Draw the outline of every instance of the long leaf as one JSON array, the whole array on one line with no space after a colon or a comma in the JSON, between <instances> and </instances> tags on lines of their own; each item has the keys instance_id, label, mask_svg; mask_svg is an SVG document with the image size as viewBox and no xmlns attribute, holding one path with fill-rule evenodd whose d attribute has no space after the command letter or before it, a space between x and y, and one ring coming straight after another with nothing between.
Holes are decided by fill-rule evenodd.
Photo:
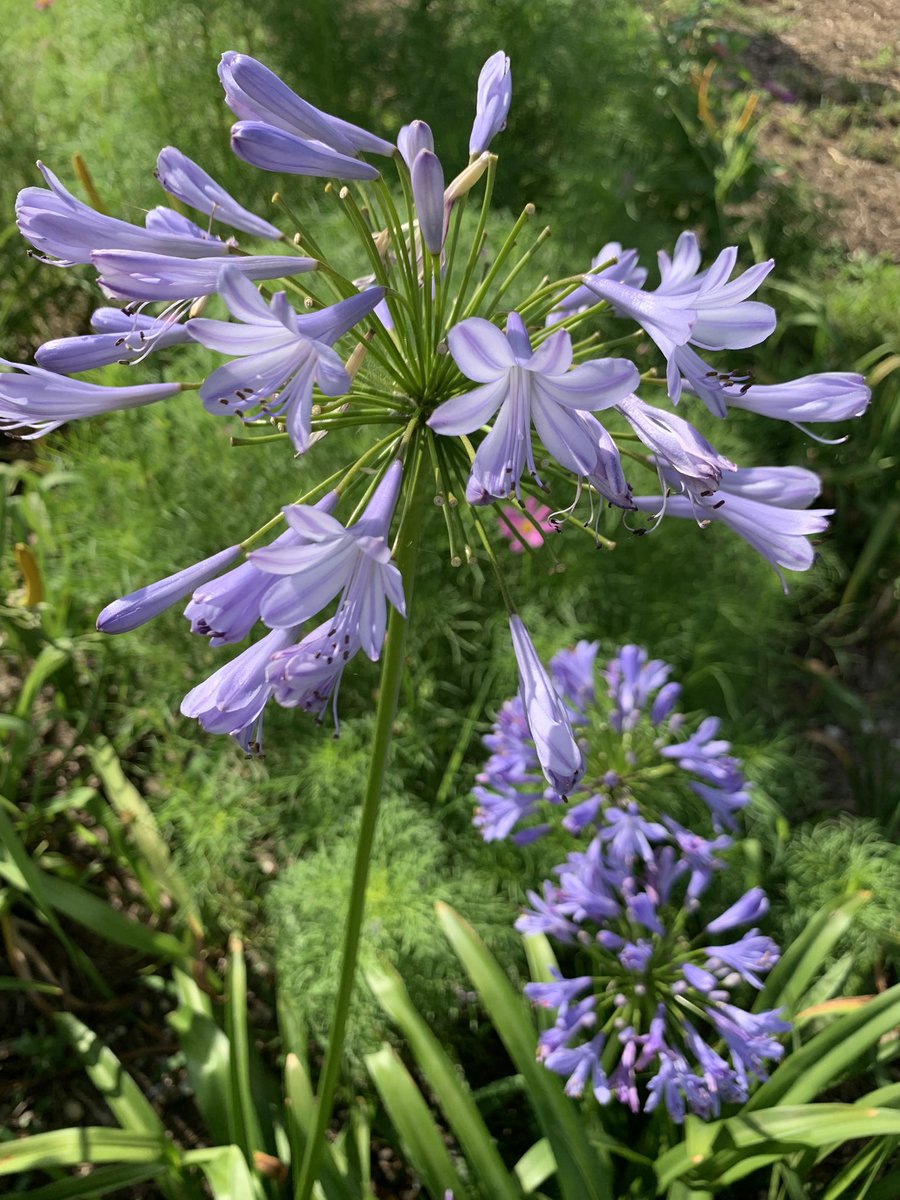
<instances>
[{"instance_id":1,"label":"long leaf","mask_svg":"<svg viewBox=\"0 0 900 1200\"><path fill-rule=\"evenodd\" d=\"M124 1129L159 1137L165 1137L165 1127L137 1084L125 1070L116 1055L104 1045L93 1031L70 1013L56 1013L56 1023L68 1038L92 1082L102 1094L114 1117Z\"/></svg>"},{"instance_id":2,"label":"long leaf","mask_svg":"<svg viewBox=\"0 0 900 1200\"><path fill-rule=\"evenodd\" d=\"M150 1162L98 1168L88 1173L70 1176L27 1192L29 1200L89 1200L134 1187L161 1174L169 1168L167 1164ZM181 1195L186 1198L184 1190Z\"/></svg>"},{"instance_id":3,"label":"long leaf","mask_svg":"<svg viewBox=\"0 0 900 1200\"><path fill-rule=\"evenodd\" d=\"M707 1148L700 1150L686 1140L659 1160L657 1167L660 1191L664 1191L676 1179L691 1172L701 1181L732 1182L750 1170L730 1173L731 1168L753 1156L767 1155L785 1157L803 1148L838 1144L851 1139L900 1134L900 1113L890 1109L863 1108L850 1104L815 1104L779 1107L737 1116L705 1125L703 1136Z\"/></svg>"},{"instance_id":4,"label":"long leaf","mask_svg":"<svg viewBox=\"0 0 900 1200\"><path fill-rule=\"evenodd\" d=\"M315 1104L312 1086L305 1066L295 1054L288 1053L285 1060L285 1109L287 1114L293 1164L295 1172L302 1161L304 1146L315 1125ZM326 1142L321 1156L317 1182L326 1200L358 1200L358 1193L338 1168L335 1159L332 1144Z\"/></svg>"},{"instance_id":5,"label":"long leaf","mask_svg":"<svg viewBox=\"0 0 900 1200\"><path fill-rule=\"evenodd\" d=\"M0 1144L0 1176L30 1170L74 1166L84 1163L155 1163L166 1167L178 1165L178 1154L168 1138L155 1135L135 1133L130 1130L100 1127L82 1127L51 1131Z\"/></svg>"},{"instance_id":6,"label":"long leaf","mask_svg":"<svg viewBox=\"0 0 900 1200\"><path fill-rule=\"evenodd\" d=\"M72 884L48 872L40 871L43 900L54 912L62 914L107 940L140 952L150 957L183 960L186 956L186 950L183 944L171 934L151 929L114 909L102 899L78 885ZM13 886L24 892L29 892L29 883L19 866L5 850L0 839L0 874Z\"/></svg>"},{"instance_id":7,"label":"long leaf","mask_svg":"<svg viewBox=\"0 0 900 1200\"><path fill-rule=\"evenodd\" d=\"M484 1123L467 1086L461 1081L456 1068L444 1051L440 1043L413 1006L400 976L390 967L368 970L366 977L370 987L383 1010L399 1027L408 1041L419 1066L458 1139L473 1173L478 1177L485 1192L494 1200L522 1200L522 1192L515 1177L507 1170Z\"/></svg>"},{"instance_id":8,"label":"long leaf","mask_svg":"<svg viewBox=\"0 0 900 1200\"><path fill-rule=\"evenodd\" d=\"M230 1086L230 1049L228 1038L213 1017L210 999L198 986L193 978L184 971L176 969L172 974L179 1002L178 1008L166 1018L179 1035L179 1043L185 1056L185 1064L197 1104L214 1141L221 1144L230 1142L227 1098Z\"/></svg>"},{"instance_id":9,"label":"long leaf","mask_svg":"<svg viewBox=\"0 0 900 1200\"><path fill-rule=\"evenodd\" d=\"M160 891L167 892L178 905L196 938L203 938L203 932L198 913L187 885L174 868L167 844L161 836L152 812L137 790L126 777L114 749L107 739L100 737L89 751L91 762L103 785L104 790L149 870L144 872L145 881L152 890L154 900L158 902Z\"/></svg>"},{"instance_id":10,"label":"long leaf","mask_svg":"<svg viewBox=\"0 0 900 1200\"><path fill-rule=\"evenodd\" d=\"M592 1135L601 1148L599 1153L589 1140L577 1107L564 1094L561 1080L535 1061L537 1034L528 1008L474 930L448 906L439 903L437 910L442 927L475 986L514 1064L525 1080L526 1091L542 1129L550 1141L560 1172L560 1184L565 1196L577 1200L607 1200L612 1194L608 1151L647 1166L650 1161L598 1129Z\"/></svg>"},{"instance_id":11,"label":"long leaf","mask_svg":"<svg viewBox=\"0 0 900 1200\"><path fill-rule=\"evenodd\" d=\"M461 1200L466 1194L461 1181L451 1162L443 1137L417 1086L399 1058L390 1046L386 1045L377 1052L366 1056L365 1063L390 1118L401 1139L404 1154L415 1169L422 1177L429 1192L434 1197L442 1197L447 1189L452 1190L455 1200Z\"/></svg>"},{"instance_id":12,"label":"long leaf","mask_svg":"<svg viewBox=\"0 0 900 1200\"><path fill-rule=\"evenodd\" d=\"M246 988L247 984L246 967L241 940L233 936L229 942L229 958L226 988L225 1022L230 1051L230 1062L228 1105L231 1140L240 1146L247 1158L251 1157L254 1151L263 1149L262 1135L257 1121L250 1076L249 1043Z\"/></svg>"},{"instance_id":13,"label":"long leaf","mask_svg":"<svg viewBox=\"0 0 900 1200\"><path fill-rule=\"evenodd\" d=\"M215 1200L258 1200L262 1194L259 1182L250 1171L245 1158L239 1147L233 1144L200 1151L189 1152L184 1155L185 1165L198 1166L204 1175Z\"/></svg>"},{"instance_id":14,"label":"long leaf","mask_svg":"<svg viewBox=\"0 0 900 1200\"><path fill-rule=\"evenodd\" d=\"M861 1069L864 1053L884 1035L900 1024L900 985L896 985L859 1008L836 1020L799 1049L790 1054L766 1082L758 1089L741 1110L744 1114L777 1105L803 1103L811 1100L827 1086L853 1068Z\"/></svg>"},{"instance_id":15,"label":"long leaf","mask_svg":"<svg viewBox=\"0 0 900 1200\"><path fill-rule=\"evenodd\" d=\"M836 908L830 904L817 912L787 949L769 975L753 1006L755 1012L784 1007L791 1015L798 1009L800 1000L832 949L848 927L859 909L871 897L868 892L860 892Z\"/></svg>"},{"instance_id":16,"label":"long leaf","mask_svg":"<svg viewBox=\"0 0 900 1200\"><path fill-rule=\"evenodd\" d=\"M900 1143L900 1138L881 1138L873 1141L862 1147L850 1162L846 1163L830 1183L822 1196L822 1200L836 1200L847 1195L848 1189L853 1186L862 1175L866 1174L868 1177L865 1183L855 1190L852 1200L862 1200L871 1184L885 1163Z\"/></svg>"}]
</instances>

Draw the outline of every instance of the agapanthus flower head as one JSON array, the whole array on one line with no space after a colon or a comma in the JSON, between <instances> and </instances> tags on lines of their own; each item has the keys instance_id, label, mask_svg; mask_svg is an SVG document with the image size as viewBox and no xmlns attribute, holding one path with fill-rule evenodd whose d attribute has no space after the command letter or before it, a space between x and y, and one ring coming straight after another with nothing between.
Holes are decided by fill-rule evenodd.
<instances>
[{"instance_id":1,"label":"agapanthus flower head","mask_svg":"<svg viewBox=\"0 0 900 1200\"><path fill-rule=\"evenodd\" d=\"M585 771L577 785L567 790L568 803L560 823L571 834L604 824L603 841L610 840L624 865L635 856L644 858L663 839L676 848L679 858L690 867L689 900L694 900L705 888L715 868L710 860L731 842L726 836L707 838L687 830L670 816L673 804L695 824L707 820L716 836L735 827L735 815L749 799L740 763L731 753L730 743L720 738L718 718L706 718L693 728L676 708L681 686L669 679L671 668L634 645L625 646L598 669L598 643L580 642L573 649L560 651L550 660L550 679L584 755ZM478 777L476 825L487 840L510 836L518 842L530 840L552 828L560 800L559 791L540 787L544 773L533 734L518 698L502 705L492 731L483 739L490 755ZM606 688L596 686L598 678L605 680Z\"/></svg>"},{"instance_id":2,"label":"agapanthus flower head","mask_svg":"<svg viewBox=\"0 0 900 1200\"><path fill-rule=\"evenodd\" d=\"M577 948L581 972L570 980L557 973L552 983L526 984L525 993L534 1003L557 1010L555 1024L539 1036L537 1055L547 1068L567 1079L566 1092L580 1096L589 1075L597 1081L593 1094L602 1105L614 1098L633 1111L651 1111L662 1102L676 1123L689 1111L705 1117L719 1114L722 1102L747 1098L748 1074L764 1080L766 1062L779 1058L784 1050L774 1036L789 1028L774 1012L750 1015L733 1003L732 990L743 982L761 989L763 976L779 959L776 944L753 928L735 943L697 947L692 927L701 923L693 908L677 911L691 865L663 842L667 830L660 826L652 831L632 814L624 845L618 829L604 828L586 851L573 852L556 871L559 883L544 882L542 894L529 892L529 904L516 926L523 932L539 932ZM742 922L760 908L758 895L706 923L705 934ZM731 1066L713 1047L722 1037L731 1053ZM749 1032L749 1042L739 1049L739 1029ZM618 1029L614 1041L597 1032ZM615 826L624 825L627 815L619 811Z\"/></svg>"}]
</instances>

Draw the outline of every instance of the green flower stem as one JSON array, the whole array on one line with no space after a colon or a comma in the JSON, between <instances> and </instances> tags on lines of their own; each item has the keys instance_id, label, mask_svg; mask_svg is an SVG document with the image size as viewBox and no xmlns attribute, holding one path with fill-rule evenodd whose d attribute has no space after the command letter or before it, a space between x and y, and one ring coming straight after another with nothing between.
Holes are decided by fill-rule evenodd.
<instances>
[{"instance_id":1,"label":"green flower stem","mask_svg":"<svg viewBox=\"0 0 900 1200\"><path fill-rule=\"evenodd\" d=\"M456 296L447 324L448 329L457 323L460 310L465 301L466 294L482 248L490 208L490 204L496 172L497 157L492 155L488 164L481 212L471 246L462 281Z\"/></svg>"},{"instance_id":2,"label":"green flower stem","mask_svg":"<svg viewBox=\"0 0 900 1200\"><path fill-rule=\"evenodd\" d=\"M369 869L384 778L388 760L403 671L407 620L391 609L383 662L370 768L363 804L351 892L346 921L339 986L325 1060L318 1087L315 1124L306 1144L294 1200L310 1200L331 1115L339 1076L347 1022L355 978ZM397 539L396 557L406 591L407 613L411 611L414 576L424 505L422 482L426 474L422 469L425 449L415 440L412 447L414 463L409 502L403 516Z\"/></svg>"},{"instance_id":3,"label":"green flower stem","mask_svg":"<svg viewBox=\"0 0 900 1200\"><path fill-rule=\"evenodd\" d=\"M463 319L472 315L481 307L483 301L504 263L515 247L522 229L535 214L535 206L529 203L525 207L498 252L485 277L473 295L462 314ZM539 236L538 244L551 234L548 226ZM535 250L534 245L525 258L525 262ZM485 308L490 309L493 305L486 305Z\"/></svg>"}]
</instances>

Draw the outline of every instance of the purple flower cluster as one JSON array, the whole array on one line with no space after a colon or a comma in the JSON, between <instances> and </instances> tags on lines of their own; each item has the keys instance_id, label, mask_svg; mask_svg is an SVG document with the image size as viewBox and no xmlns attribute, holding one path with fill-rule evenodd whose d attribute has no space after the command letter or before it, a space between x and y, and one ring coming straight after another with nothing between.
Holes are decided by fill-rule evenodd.
<instances>
[{"instance_id":1,"label":"purple flower cluster","mask_svg":"<svg viewBox=\"0 0 900 1200\"><path fill-rule=\"evenodd\" d=\"M650 1112L662 1104L677 1123L690 1111L705 1118L717 1116L723 1104L746 1101L751 1079L765 1080L766 1065L784 1054L778 1036L790 1028L775 1011L749 1013L733 1003L731 992L742 983L761 989L763 976L780 958L776 944L753 926L734 941L720 938L759 919L768 909L763 892L755 887L712 920L701 922L698 903L716 864L713 843L705 844L706 863L701 865L701 838L686 846L670 841L667 827L632 814L607 812L610 821L583 851L572 852L556 870L557 882L545 881L541 893L528 892L529 905L516 924L523 934L543 933L570 948L578 973L570 979L556 971L552 982L526 984L525 993L533 1003L555 1011L554 1024L539 1035L537 1054L546 1067L565 1078L567 1095L580 1097L587 1087L602 1105L614 1098L634 1112Z\"/></svg>"},{"instance_id":2,"label":"purple flower cluster","mask_svg":"<svg viewBox=\"0 0 900 1200\"><path fill-rule=\"evenodd\" d=\"M286 707L298 707L321 716L331 696L335 701L341 677L349 661L362 649L373 662L379 658L386 628L388 601L405 616L405 602L401 574L392 562L387 538L401 483L402 467L397 460L388 467L358 521L346 528L329 514L340 497L332 491L314 506L292 505L282 510L289 529L268 546L249 553L247 561L220 574L241 552L237 545L108 605L96 622L103 633L122 633L135 628L190 595L184 614L193 630L217 646L241 641L261 621L271 630L186 695L180 709L185 716L197 718L207 732L231 734L247 753L260 748L262 715L271 697ZM303 637L301 626L338 597L335 613Z\"/></svg>"},{"instance_id":3,"label":"purple flower cluster","mask_svg":"<svg viewBox=\"0 0 900 1200\"><path fill-rule=\"evenodd\" d=\"M550 808L568 800L563 828L576 834L601 819L625 834L639 801L643 812L654 809L662 783L669 797L679 793L691 814L707 811L717 834L735 828L735 814L749 799L739 761L730 752L730 743L718 737L719 718L707 717L690 733L683 715L676 710L681 685L669 680L671 668L660 660L649 660L645 650L633 645L623 647L604 667L605 690L596 688L595 663L599 643L580 642L574 649L559 651L549 663L549 679L562 715L570 724L570 737L584 769L573 783L570 776L574 751L562 745L562 760L567 786L560 788L556 761L549 757L540 732L544 719L525 689L502 705L492 730L483 740L491 754L477 778L473 793L477 803L475 823L487 841L512 837L516 843L530 842L547 832Z\"/></svg>"}]
</instances>

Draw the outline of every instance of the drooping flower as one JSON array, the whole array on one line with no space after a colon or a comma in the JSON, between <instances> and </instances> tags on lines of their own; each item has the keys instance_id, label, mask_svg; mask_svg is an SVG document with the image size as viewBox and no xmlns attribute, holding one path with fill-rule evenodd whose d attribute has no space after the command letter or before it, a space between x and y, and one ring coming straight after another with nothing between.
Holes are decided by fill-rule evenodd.
<instances>
[{"instance_id":1,"label":"drooping flower","mask_svg":"<svg viewBox=\"0 0 900 1200\"><path fill-rule=\"evenodd\" d=\"M217 253L228 253L225 244L182 217L177 229L167 226L164 220L149 214L146 228L101 213L80 201L64 187L54 174L39 161L38 165L50 189L28 187L19 193L16 203L17 224L23 236L43 254L47 263L60 266L90 263L92 252L101 249L119 249L186 258L201 258Z\"/></svg>"},{"instance_id":2,"label":"drooping flower","mask_svg":"<svg viewBox=\"0 0 900 1200\"><path fill-rule=\"evenodd\" d=\"M640 324L666 357L669 396L677 403L681 390L681 377L685 359L679 359L678 350L689 343L710 350L746 348L758 344L774 330L776 321L774 310L768 305L747 299L760 285L774 265L773 259L756 265L729 282L737 257L737 247L723 249L710 268L700 272L700 251L694 234L686 231L678 238L673 259L663 252L659 254L661 283L655 291L644 291L604 275L583 277L585 286L597 296L608 301L620 315L627 315Z\"/></svg>"},{"instance_id":3,"label":"drooping flower","mask_svg":"<svg viewBox=\"0 0 900 1200\"><path fill-rule=\"evenodd\" d=\"M691 500L699 501L715 494L721 484L724 472L734 472L738 467L714 449L691 424L676 415L647 404L634 395L629 395L615 406L628 421L642 442L651 449L657 461L665 467Z\"/></svg>"},{"instance_id":4,"label":"drooping flower","mask_svg":"<svg viewBox=\"0 0 900 1200\"><path fill-rule=\"evenodd\" d=\"M121 387L112 387L71 379L40 367L0 360L0 365L15 369L0 374L0 431L29 441L43 436L69 421L83 419L114 411L145 406L178 394L182 389L181 383L161 383Z\"/></svg>"},{"instance_id":5,"label":"drooping flower","mask_svg":"<svg viewBox=\"0 0 900 1200\"><path fill-rule=\"evenodd\" d=\"M104 607L97 620L98 631L110 634L116 634L132 631L164 611L202 584L220 574L240 553L240 547L235 545L163 579L129 594Z\"/></svg>"},{"instance_id":6,"label":"drooping flower","mask_svg":"<svg viewBox=\"0 0 900 1200\"><path fill-rule=\"evenodd\" d=\"M206 409L214 414L243 413L264 403L267 414L283 416L295 449L301 453L309 447L313 384L329 397L343 395L350 386L350 376L331 345L373 310L384 296L384 288L372 288L314 313L298 314L279 291L268 304L247 279L229 266L221 269L217 289L231 313L241 324L196 317L186 325L191 336L207 348L238 357L212 372L199 391Z\"/></svg>"},{"instance_id":7,"label":"drooping flower","mask_svg":"<svg viewBox=\"0 0 900 1200\"><path fill-rule=\"evenodd\" d=\"M774 419L808 423L828 422L860 417L865 411L872 396L863 376L855 373L835 372L813 374L779 384L761 384L728 376L719 377L715 371L707 370L704 380L706 387L690 385L717 416L721 415L707 397L713 389L718 403L763 415Z\"/></svg>"},{"instance_id":8,"label":"drooping flower","mask_svg":"<svg viewBox=\"0 0 900 1200\"><path fill-rule=\"evenodd\" d=\"M520 617L514 613L510 618L510 629L518 667L520 694L528 726L543 773L553 788L562 795L566 795L579 782L584 770L584 759L573 735L570 716L539 659Z\"/></svg>"},{"instance_id":9,"label":"drooping flower","mask_svg":"<svg viewBox=\"0 0 900 1200\"><path fill-rule=\"evenodd\" d=\"M231 129L231 148L239 159L263 170L308 176L346 180L373 180L379 177L379 171L370 164L359 159L340 154L319 143L306 140L274 126L258 121L239 121Z\"/></svg>"},{"instance_id":10,"label":"drooping flower","mask_svg":"<svg viewBox=\"0 0 900 1200\"><path fill-rule=\"evenodd\" d=\"M224 256L191 259L130 250L99 250L92 253L91 260L98 272L98 281L109 294L130 301L186 301L216 292ZM317 259L290 255L228 257L227 265L245 278L255 280L275 279L318 270Z\"/></svg>"},{"instance_id":11,"label":"drooping flower","mask_svg":"<svg viewBox=\"0 0 900 1200\"><path fill-rule=\"evenodd\" d=\"M506 333L481 318L468 318L452 328L447 336L450 352L463 375L483 386L440 404L427 422L438 434L455 435L476 431L499 409L496 422L477 450L466 491L468 501L481 504L519 490L520 476L525 465L537 480L530 428L532 420L545 447L563 466L587 478L600 471L600 445L591 424L601 428L586 412L608 408L625 398L638 383L638 371L629 360L612 358L589 361L572 368L572 342L567 330L553 332L534 353L522 320L515 312L509 314Z\"/></svg>"},{"instance_id":12,"label":"drooping flower","mask_svg":"<svg viewBox=\"0 0 900 1200\"><path fill-rule=\"evenodd\" d=\"M386 627L388 598L401 615L406 613L401 574L392 562L387 537L403 471L399 462L392 463L357 523L345 529L335 518L320 510L298 504L283 509L288 524L298 538L291 546L272 546L251 552L248 560L262 571L279 577L264 597L260 608L263 621L272 628L295 627L313 616L340 593L342 597L332 623L341 644L351 645L355 639L372 661L379 657Z\"/></svg>"},{"instance_id":13,"label":"drooping flower","mask_svg":"<svg viewBox=\"0 0 900 1200\"><path fill-rule=\"evenodd\" d=\"M470 136L469 149L470 157L476 157L486 150L495 135L505 128L512 95L510 60L501 49L488 58L482 68L478 78L476 100L476 114Z\"/></svg>"},{"instance_id":14,"label":"drooping flower","mask_svg":"<svg viewBox=\"0 0 900 1200\"><path fill-rule=\"evenodd\" d=\"M279 240L284 236L277 227L248 211L205 171L175 147L169 146L162 149L157 157L156 176L164 190L178 199L215 220L253 235Z\"/></svg>"},{"instance_id":15,"label":"drooping flower","mask_svg":"<svg viewBox=\"0 0 900 1200\"><path fill-rule=\"evenodd\" d=\"M276 581L276 577L259 569L254 563L248 561L219 576L209 578L195 587L190 601L183 612L191 624L191 632L208 638L213 647L241 641L259 620L263 597ZM294 530L288 529L272 542L273 548L299 544L299 540ZM327 513L332 511L339 498L338 493L330 492L314 505L315 509Z\"/></svg>"},{"instance_id":16,"label":"drooping flower","mask_svg":"<svg viewBox=\"0 0 900 1200\"><path fill-rule=\"evenodd\" d=\"M61 374L74 374L119 362L140 360L150 352L189 342L191 337L185 325L176 321L110 308L100 308L94 312L90 322L94 332L86 335L51 340L39 347L34 355L39 367Z\"/></svg>"},{"instance_id":17,"label":"drooping flower","mask_svg":"<svg viewBox=\"0 0 900 1200\"><path fill-rule=\"evenodd\" d=\"M215 672L184 697L180 710L184 716L196 718L205 731L216 734L231 734L247 754L260 749L263 710L271 697L273 688L266 678L266 669L271 656L295 639L297 630L293 628L279 628L272 631Z\"/></svg>"},{"instance_id":18,"label":"drooping flower","mask_svg":"<svg viewBox=\"0 0 900 1200\"><path fill-rule=\"evenodd\" d=\"M740 469L722 477L713 503L704 503L705 498L686 495L634 497L636 508L645 512L690 519L703 525L713 521L721 522L744 539L773 566L786 589L781 567L801 572L809 569L815 558L815 551L808 538L826 529L832 509L810 509L806 507L818 496L821 486L819 479L813 472L797 467L761 467Z\"/></svg>"}]
</instances>

